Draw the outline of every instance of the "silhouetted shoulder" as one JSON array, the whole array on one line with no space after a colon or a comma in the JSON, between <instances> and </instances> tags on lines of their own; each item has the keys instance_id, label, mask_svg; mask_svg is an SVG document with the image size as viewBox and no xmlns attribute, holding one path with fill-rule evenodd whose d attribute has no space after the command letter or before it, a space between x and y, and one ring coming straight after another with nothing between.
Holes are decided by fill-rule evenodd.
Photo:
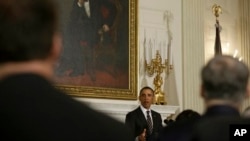
<instances>
[{"instance_id":1,"label":"silhouetted shoulder","mask_svg":"<svg viewBox=\"0 0 250 141\"><path fill-rule=\"evenodd\" d=\"M229 141L230 139L230 126L235 125L247 124L250 125L250 119L238 117L221 116L219 117L214 117L208 118L201 120L195 124L191 139L191 141Z\"/></svg>"}]
</instances>

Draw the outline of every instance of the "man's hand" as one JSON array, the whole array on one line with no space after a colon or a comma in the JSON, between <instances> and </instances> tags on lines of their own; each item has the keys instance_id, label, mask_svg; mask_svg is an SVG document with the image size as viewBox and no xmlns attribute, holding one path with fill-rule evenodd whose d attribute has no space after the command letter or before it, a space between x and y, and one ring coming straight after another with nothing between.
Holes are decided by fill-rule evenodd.
<instances>
[{"instance_id":1,"label":"man's hand","mask_svg":"<svg viewBox=\"0 0 250 141\"><path fill-rule=\"evenodd\" d=\"M138 136L138 140L141 141L146 141L146 129L144 129L142 133Z\"/></svg>"},{"instance_id":2,"label":"man's hand","mask_svg":"<svg viewBox=\"0 0 250 141\"><path fill-rule=\"evenodd\" d=\"M109 30L109 26L106 24L105 23L102 27L104 32L108 32Z\"/></svg>"}]
</instances>

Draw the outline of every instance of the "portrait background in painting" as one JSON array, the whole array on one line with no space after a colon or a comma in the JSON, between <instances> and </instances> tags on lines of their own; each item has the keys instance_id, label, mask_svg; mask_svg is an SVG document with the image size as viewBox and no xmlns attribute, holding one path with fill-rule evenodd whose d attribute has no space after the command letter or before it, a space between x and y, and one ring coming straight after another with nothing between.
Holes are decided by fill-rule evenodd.
<instances>
[{"instance_id":1,"label":"portrait background in painting","mask_svg":"<svg viewBox=\"0 0 250 141\"><path fill-rule=\"evenodd\" d=\"M119 88L129 88L129 17L129 1L125 0L89 0L90 13L90 17L88 17L88 13L84 9L84 5L81 7L77 4L78 0L60 0L61 29L63 36L63 48L61 57L57 65L55 80L57 84L80 86L98 87Z\"/></svg>"}]
</instances>

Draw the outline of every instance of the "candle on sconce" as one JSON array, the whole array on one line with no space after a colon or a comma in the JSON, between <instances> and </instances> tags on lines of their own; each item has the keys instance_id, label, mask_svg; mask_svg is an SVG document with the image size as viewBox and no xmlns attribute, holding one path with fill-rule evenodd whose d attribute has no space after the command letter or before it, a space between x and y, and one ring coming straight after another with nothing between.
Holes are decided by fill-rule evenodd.
<instances>
[{"instance_id":1,"label":"candle on sconce","mask_svg":"<svg viewBox=\"0 0 250 141\"><path fill-rule=\"evenodd\" d=\"M148 56L147 49L147 44L146 33L146 29L144 29L144 34L143 45L144 53L144 57L147 63Z\"/></svg>"},{"instance_id":2,"label":"candle on sconce","mask_svg":"<svg viewBox=\"0 0 250 141\"><path fill-rule=\"evenodd\" d=\"M152 55L154 55L153 58L155 58L155 56L157 48L155 39L153 39L153 44L152 42L153 46L152 44L153 49L152 50Z\"/></svg>"},{"instance_id":3,"label":"candle on sconce","mask_svg":"<svg viewBox=\"0 0 250 141\"><path fill-rule=\"evenodd\" d=\"M160 51L158 44L158 34L157 30L155 30L154 43L154 48L155 46L154 50L156 51L154 53L155 55L157 50Z\"/></svg>"},{"instance_id":4,"label":"candle on sconce","mask_svg":"<svg viewBox=\"0 0 250 141\"><path fill-rule=\"evenodd\" d=\"M170 65L173 65L173 54L171 52L171 60Z\"/></svg>"},{"instance_id":5,"label":"candle on sconce","mask_svg":"<svg viewBox=\"0 0 250 141\"><path fill-rule=\"evenodd\" d=\"M166 43L166 42L165 40L163 44L164 50L164 59L168 59L168 49Z\"/></svg>"},{"instance_id":6,"label":"candle on sconce","mask_svg":"<svg viewBox=\"0 0 250 141\"><path fill-rule=\"evenodd\" d=\"M159 43L160 53L163 60L164 58L164 49L162 43L161 42Z\"/></svg>"},{"instance_id":7,"label":"candle on sconce","mask_svg":"<svg viewBox=\"0 0 250 141\"><path fill-rule=\"evenodd\" d=\"M172 51L171 46L172 45L168 44L168 54L167 59L168 57L168 61L171 65L172 61L172 53L171 49Z\"/></svg>"},{"instance_id":8,"label":"candle on sconce","mask_svg":"<svg viewBox=\"0 0 250 141\"><path fill-rule=\"evenodd\" d=\"M155 44L155 38L152 43L152 59L156 57L156 52L157 48Z\"/></svg>"},{"instance_id":9,"label":"candle on sconce","mask_svg":"<svg viewBox=\"0 0 250 141\"><path fill-rule=\"evenodd\" d=\"M170 54L170 65L174 64L173 63L173 58L172 49L171 47Z\"/></svg>"},{"instance_id":10,"label":"candle on sconce","mask_svg":"<svg viewBox=\"0 0 250 141\"><path fill-rule=\"evenodd\" d=\"M169 56L170 54L169 59L169 65L171 65L172 61L172 56L170 51L170 53Z\"/></svg>"},{"instance_id":11,"label":"candle on sconce","mask_svg":"<svg viewBox=\"0 0 250 141\"><path fill-rule=\"evenodd\" d=\"M149 47L148 45L148 52L147 50L148 54L148 56L149 62L152 58L152 50L153 50L151 38L148 43Z\"/></svg>"},{"instance_id":12,"label":"candle on sconce","mask_svg":"<svg viewBox=\"0 0 250 141\"><path fill-rule=\"evenodd\" d=\"M144 39L144 44L143 42L144 50L144 56L146 61L148 61L148 52L147 48L146 39Z\"/></svg>"}]
</instances>

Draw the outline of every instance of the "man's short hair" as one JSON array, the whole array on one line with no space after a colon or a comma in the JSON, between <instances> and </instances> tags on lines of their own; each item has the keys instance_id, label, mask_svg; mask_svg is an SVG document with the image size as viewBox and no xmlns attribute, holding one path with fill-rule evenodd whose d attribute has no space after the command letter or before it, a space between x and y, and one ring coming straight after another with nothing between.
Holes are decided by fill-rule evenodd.
<instances>
[{"instance_id":1,"label":"man's short hair","mask_svg":"<svg viewBox=\"0 0 250 141\"><path fill-rule=\"evenodd\" d=\"M18 62L31 60L36 59L42 59L46 58L51 50L53 36L57 29L58 21L58 12L56 8L56 3L52 0L1 0L0 3L0 63L11 62Z\"/></svg>"},{"instance_id":2,"label":"man's short hair","mask_svg":"<svg viewBox=\"0 0 250 141\"><path fill-rule=\"evenodd\" d=\"M213 58L208 62L206 66L204 66L201 72L202 83L203 85L205 99L218 99L229 100L237 102L241 101L246 93L247 85L248 85L249 71L247 66L236 58L226 55L218 55Z\"/></svg>"},{"instance_id":3,"label":"man's short hair","mask_svg":"<svg viewBox=\"0 0 250 141\"><path fill-rule=\"evenodd\" d=\"M147 86L143 87L140 91L139 95L140 97L143 91L144 90L148 89L152 91L152 92L154 96L154 91L151 87Z\"/></svg>"}]
</instances>

